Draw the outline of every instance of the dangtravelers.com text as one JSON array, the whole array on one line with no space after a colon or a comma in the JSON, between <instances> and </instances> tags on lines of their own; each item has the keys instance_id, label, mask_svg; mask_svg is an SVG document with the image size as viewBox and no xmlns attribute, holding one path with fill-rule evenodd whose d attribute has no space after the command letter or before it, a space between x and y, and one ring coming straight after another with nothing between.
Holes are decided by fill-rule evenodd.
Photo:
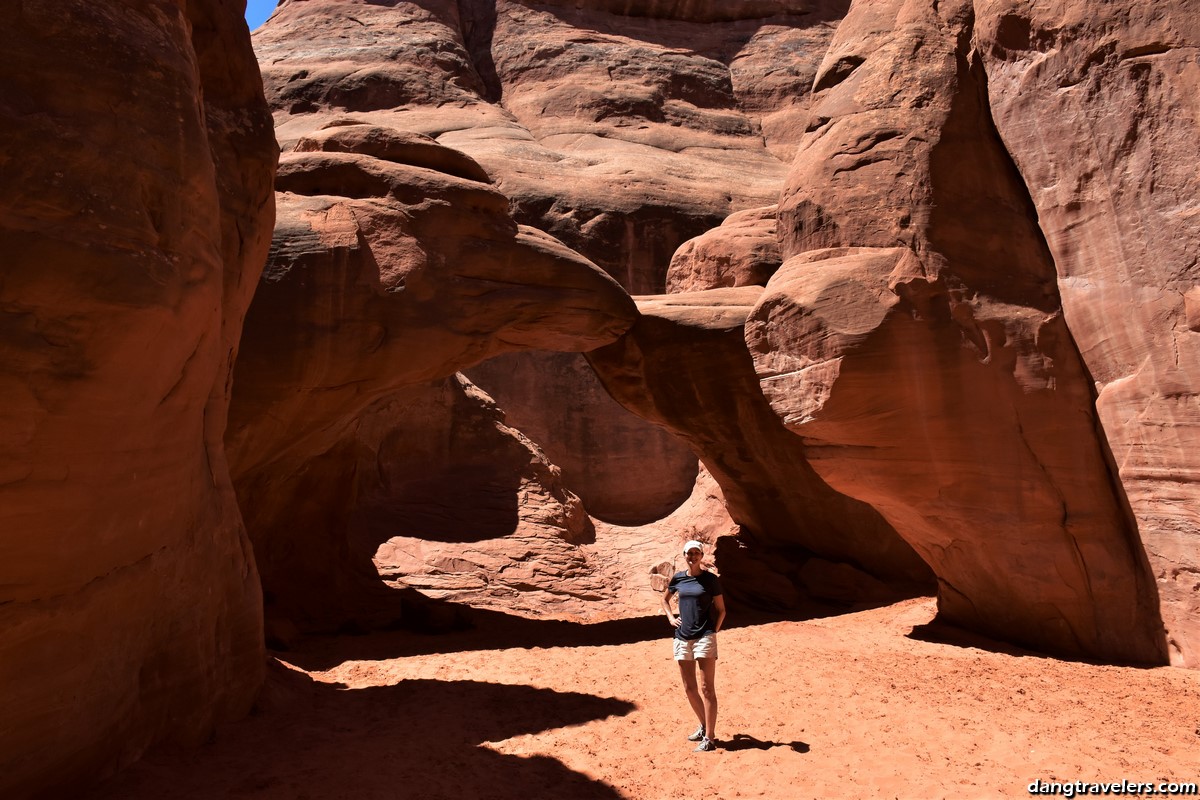
<instances>
[{"instance_id":1,"label":"dangtravelers.com text","mask_svg":"<svg viewBox=\"0 0 1200 800\"><path fill-rule=\"evenodd\" d=\"M1136 782L1125 779L1118 782L1092 782L1078 781L1068 782L1035 780L1028 785L1027 790L1032 795L1054 795L1070 798L1079 796L1096 795L1148 796L1157 795L1179 796L1188 795L1200 795L1200 788L1197 783L1153 782Z\"/></svg>"}]
</instances>

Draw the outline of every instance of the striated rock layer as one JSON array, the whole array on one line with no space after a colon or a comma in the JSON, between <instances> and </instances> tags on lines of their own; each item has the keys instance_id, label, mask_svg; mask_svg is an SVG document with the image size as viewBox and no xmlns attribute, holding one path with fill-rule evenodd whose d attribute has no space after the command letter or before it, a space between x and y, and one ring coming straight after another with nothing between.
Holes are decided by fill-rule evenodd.
<instances>
[{"instance_id":1,"label":"striated rock layer","mask_svg":"<svg viewBox=\"0 0 1200 800\"><path fill-rule=\"evenodd\" d=\"M667 264L677 245L719 223L730 212L774 203L796 140L809 121L806 103L820 59L847 1L818 2L632 3L597 2L541 4L508 0L393 0L368 4L347 0L285 0L271 20L254 35L284 149L335 115L352 112L377 124L426 134L477 159L512 201L519 221L546 230L606 269L633 293L661 292Z\"/></svg>"},{"instance_id":2,"label":"striated rock layer","mask_svg":"<svg viewBox=\"0 0 1200 800\"><path fill-rule=\"evenodd\" d=\"M746 335L765 394L786 425L804 438L813 467L832 487L874 505L931 566L939 579L939 614L946 620L1048 652L1127 662L1162 662L1165 652L1155 587L1099 432L1090 377L1067 328L1057 290L1055 268L1023 182L989 123L983 64L971 44L974 17L970 2L895 1L855 5L840 26L818 75L815 111L827 121L802 141L778 210L784 262L749 318Z\"/></svg>"},{"instance_id":3,"label":"striated rock layer","mask_svg":"<svg viewBox=\"0 0 1200 800\"><path fill-rule=\"evenodd\" d=\"M1200 177L1195 168L1196 141L1200 138L1200 66L1194 57L1200 42L1200 18L1191 2L1043 4L989 0L978 4L977 44L988 75L988 95L998 131L1024 178L1057 267L1064 313L1098 393L1097 409L1157 583L1173 663L1200 667L1200 382L1200 294L1195 287L1200 276Z\"/></svg>"},{"instance_id":4,"label":"striated rock layer","mask_svg":"<svg viewBox=\"0 0 1200 800\"><path fill-rule=\"evenodd\" d=\"M308 628L329 629L360 618L374 600L379 581L349 545L349 519L356 509L360 442L356 433L369 407L401 389L439 379L496 354L521 349L585 350L611 342L630 325L635 311L631 299L608 275L546 234L512 221L505 197L490 186L476 163L423 137L342 119L304 140L282 157L277 180L279 213L272 250L245 327L227 438L235 484L262 575L268 615Z\"/></svg>"},{"instance_id":5,"label":"striated rock layer","mask_svg":"<svg viewBox=\"0 0 1200 800\"><path fill-rule=\"evenodd\" d=\"M131 2L116 12L91 2L23 3L6 14L0 38L0 199L0 699L0 796L73 796L75 788L128 763L157 741L199 745L219 722L245 714L262 679L264 663L259 582L234 497L222 444L231 367L245 311L269 244L276 146L240 4L215 0Z\"/></svg>"}]
</instances>

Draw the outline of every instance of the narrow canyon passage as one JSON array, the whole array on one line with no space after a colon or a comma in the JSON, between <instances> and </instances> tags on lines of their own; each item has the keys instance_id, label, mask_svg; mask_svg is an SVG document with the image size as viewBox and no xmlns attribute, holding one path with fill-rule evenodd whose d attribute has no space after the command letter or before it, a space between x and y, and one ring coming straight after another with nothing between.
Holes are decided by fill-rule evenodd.
<instances>
[{"instance_id":1,"label":"narrow canyon passage","mask_svg":"<svg viewBox=\"0 0 1200 800\"><path fill-rule=\"evenodd\" d=\"M1200 776L1200 170L1200 15L1187 0L284 0L261 26L246 0L23 1L0 33L0 327L0 798L202 798L875 797L1026 796L1031 781L1198 781ZM719 573L731 615L721 654L719 750L697 754L658 598L692 539Z\"/></svg>"}]
</instances>

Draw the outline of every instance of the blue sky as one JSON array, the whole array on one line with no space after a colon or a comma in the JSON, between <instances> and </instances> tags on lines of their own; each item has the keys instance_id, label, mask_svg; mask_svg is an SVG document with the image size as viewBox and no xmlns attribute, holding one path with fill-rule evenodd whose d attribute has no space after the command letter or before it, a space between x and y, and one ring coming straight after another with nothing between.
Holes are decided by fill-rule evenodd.
<instances>
[{"instance_id":1,"label":"blue sky","mask_svg":"<svg viewBox=\"0 0 1200 800\"><path fill-rule=\"evenodd\" d=\"M268 18L275 8L277 4L277 0L248 0L245 17L249 28L253 31L257 28Z\"/></svg>"}]
</instances>

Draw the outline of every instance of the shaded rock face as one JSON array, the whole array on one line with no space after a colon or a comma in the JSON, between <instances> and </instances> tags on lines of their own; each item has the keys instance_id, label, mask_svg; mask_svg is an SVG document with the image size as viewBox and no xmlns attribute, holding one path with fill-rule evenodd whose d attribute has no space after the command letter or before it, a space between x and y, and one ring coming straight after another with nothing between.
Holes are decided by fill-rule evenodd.
<instances>
[{"instance_id":1,"label":"shaded rock face","mask_svg":"<svg viewBox=\"0 0 1200 800\"><path fill-rule=\"evenodd\" d=\"M664 518L691 495L697 476L697 458L683 441L663 428L652 426L614 402L583 355L532 351L502 355L470 369L469 376L495 399L505 411L507 422L533 440L562 471L563 481L579 494L590 516L619 525L640 525Z\"/></svg>"},{"instance_id":2,"label":"shaded rock face","mask_svg":"<svg viewBox=\"0 0 1200 800\"><path fill-rule=\"evenodd\" d=\"M813 467L832 487L874 505L939 576L939 614L949 621L1045 651L1118 661L1161 662L1165 655L1155 590L1099 431L1089 376L1067 329L1056 288L1054 266L1025 188L989 123L982 66L971 44L973 18L970 3L894 2L855 5L840 26L818 76L815 112L828 120L802 142L779 205L784 262L751 315L745 333L765 395L787 426L804 438Z\"/></svg>"},{"instance_id":3,"label":"shaded rock face","mask_svg":"<svg viewBox=\"0 0 1200 800\"><path fill-rule=\"evenodd\" d=\"M396 390L357 414L337 444L285 475L255 474L238 486L254 502L247 504L247 524L263 554L269 638L285 646L296 630L365 630L401 621L419 628L431 624L410 588L427 597L518 613L579 614L587 603L611 594L611 588L594 571L579 545L595 540L593 526L579 499L563 487L558 471L534 444L506 424L495 402L460 375ZM435 628L455 622L445 618Z\"/></svg>"},{"instance_id":4,"label":"shaded rock face","mask_svg":"<svg viewBox=\"0 0 1200 800\"><path fill-rule=\"evenodd\" d=\"M272 178L277 150L239 4L199 0L187 3L129 2L117 14L94 3L18 4L0 30L0 259L0 660L0 750L4 755L0 796L63 796L135 759L154 742L201 743L218 723L246 713L263 675L260 586L232 490L222 444L230 370L245 310L268 247L272 220Z\"/></svg>"},{"instance_id":5,"label":"shaded rock face","mask_svg":"<svg viewBox=\"0 0 1200 800\"><path fill-rule=\"evenodd\" d=\"M1173 663L1200 666L1200 561L1198 557L1200 446L1197 431L1200 339L1195 289L1200 220L1195 208L1200 189L1194 155L1200 121L1196 100L1200 71L1194 56L1200 33L1194 6L1181 2L1156 3L1153 8L1132 3L1039 6L1030 2L980 3L976 36L988 76L988 95L998 131L1024 177L1057 268L1064 313L1098 393L1097 409L1156 580Z\"/></svg>"},{"instance_id":6,"label":"shaded rock face","mask_svg":"<svg viewBox=\"0 0 1200 800\"><path fill-rule=\"evenodd\" d=\"M278 221L270 257L246 321L227 438L235 484L258 559L269 614L306 627L327 629L360 616L363 569L348 545L348 521L355 508L357 458L362 445L354 433L368 407L400 389L438 379L495 354L526 348L585 350L610 342L627 328L636 312L630 299L613 279L547 235L512 221L505 197L481 180L484 176L474 162L425 138L343 119L299 142L295 151L282 156L278 178Z\"/></svg>"},{"instance_id":7,"label":"shaded rock face","mask_svg":"<svg viewBox=\"0 0 1200 800\"><path fill-rule=\"evenodd\" d=\"M372 559L384 579L436 599L541 616L580 616L591 604L612 594L604 575L596 572L579 545L595 541L595 530L579 498L562 486L560 472L532 442L508 424L493 400L460 375L404 390L365 412L356 430L358 499L351 523L352 547Z\"/></svg>"},{"instance_id":8,"label":"shaded rock face","mask_svg":"<svg viewBox=\"0 0 1200 800\"><path fill-rule=\"evenodd\" d=\"M814 554L850 563L888 581L925 589L933 579L925 564L872 507L835 492L809 466L802 439L789 433L762 394L744 338L745 320L764 290L758 286L638 298L640 315L632 329L615 344L592 351L586 356L611 394L640 415L673 431L691 446L721 487L731 518L742 526L742 544L717 551L720 568L754 578L738 582L743 598L760 606L791 608L805 595L798 569Z\"/></svg>"}]
</instances>

